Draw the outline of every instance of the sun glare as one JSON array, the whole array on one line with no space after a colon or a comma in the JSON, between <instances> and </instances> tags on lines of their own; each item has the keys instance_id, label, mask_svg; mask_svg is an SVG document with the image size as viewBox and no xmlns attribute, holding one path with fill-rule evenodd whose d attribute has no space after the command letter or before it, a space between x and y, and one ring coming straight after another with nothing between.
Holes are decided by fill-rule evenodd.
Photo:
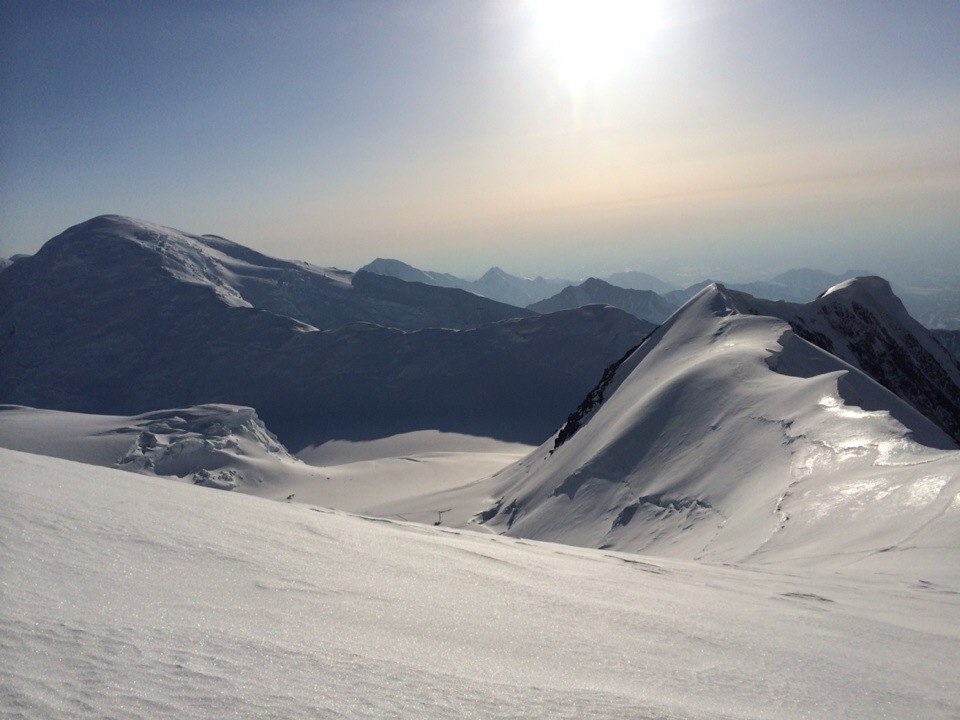
<instances>
[{"instance_id":1,"label":"sun glare","mask_svg":"<svg viewBox=\"0 0 960 720\"><path fill-rule=\"evenodd\" d=\"M562 81L568 84L572 92L579 95L590 85L601 82L626 68L644 49L653 35L664 26L663 3L659 0L530 0L538 44L555 64Z\"/></svg>"}]
</instances>

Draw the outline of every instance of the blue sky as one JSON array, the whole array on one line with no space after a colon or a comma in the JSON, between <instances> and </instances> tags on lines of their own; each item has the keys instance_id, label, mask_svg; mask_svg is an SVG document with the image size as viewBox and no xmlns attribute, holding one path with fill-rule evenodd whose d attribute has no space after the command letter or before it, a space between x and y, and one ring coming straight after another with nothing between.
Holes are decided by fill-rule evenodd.
<instances>
[{"instance_id":1,"label":"blue sky","mask_svg":"<svg viewBox=\"0 0 960 720\"><path fill-rule=\"evenodd\" d=\"M127 214L191 231L221 234L273 254L353 269L377 256L397 257L430 269L475 275L494 263L514 272L580 276L633 268L681 278L759 276L799 264L834 269L960 268L960 2L803 2L688 0L656 3L657 21L623 15L622 4L591 3L606 18L582 17L561 33L549 2L492 0L487 2L73 3L2 3L0 93L0 255L32 251L63 228L102 212Z\"/></svg>"}]
</instances>

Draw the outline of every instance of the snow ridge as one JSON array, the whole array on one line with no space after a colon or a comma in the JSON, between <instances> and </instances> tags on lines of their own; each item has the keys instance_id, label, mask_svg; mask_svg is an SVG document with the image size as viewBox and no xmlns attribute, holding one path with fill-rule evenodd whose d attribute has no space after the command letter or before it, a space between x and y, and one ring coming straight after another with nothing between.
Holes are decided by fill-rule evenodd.
<instances>
[{"instance_id":1,"label":"snow ridge","mask_svg":"<svg viewBox=\"0 0 960 720\"><path fill-rule=\"evenodd\" d=\"M673 316L604 379L604 403L591 406L576 434L558 435L494 479L494 506L478 518L492 529L512 535L582 545L714 560L780 562L790 558L863 559L883 548L960 547L960 456L953 441L930 420L854 366L808 342L780 318L752 313L743 295L712 284Z\"/></svg>"},{"instance_id":2,"label":"snow ridge","mask_svg":"<svg viewBox=\"0 0 960 720\"><path fill-rule=\"evenodd\" d=\"M930 332L910 316L885 279L877 277L861 277L832 286L813 302L806 304L767 301L721 287L727 302L737 311L782 318L801 337L860 369L935 422L956 441L960 443L960 367Z\"/></svg>"}]
</instances>

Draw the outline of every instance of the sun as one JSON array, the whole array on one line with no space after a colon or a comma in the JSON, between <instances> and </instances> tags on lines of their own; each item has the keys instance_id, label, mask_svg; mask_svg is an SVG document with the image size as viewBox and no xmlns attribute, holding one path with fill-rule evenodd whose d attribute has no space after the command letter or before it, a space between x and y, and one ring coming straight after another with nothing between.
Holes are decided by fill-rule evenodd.
<instances>
[{"instance_id":1,"label":"sun","mask_svg":"<svg viewBox=\"0 0 960 720\"><path fill-rule=\"evenodd\" d=\"M560 77L576 93L582 93L590 84L599 83L627 68L643 51L651 39L664 26L664 12L661 0L530 0L529 5L532 15L537 44L555 65Z\"/></svg>"}]
</instances>

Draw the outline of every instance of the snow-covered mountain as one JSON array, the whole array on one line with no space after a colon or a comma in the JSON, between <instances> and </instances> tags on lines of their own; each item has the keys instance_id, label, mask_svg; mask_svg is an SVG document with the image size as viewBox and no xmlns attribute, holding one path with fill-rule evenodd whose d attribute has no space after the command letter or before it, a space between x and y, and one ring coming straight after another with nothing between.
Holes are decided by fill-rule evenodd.
<instances>
[{"instance_id":1,"label":"snow-covered mountain","mask_svg":"<svg viewBox=\"0 0 960 720\"><path fill-rule=\"evenodd\" d=\"M905 333L902 307L878 278L865 278L834 289L808 308L761 301L714 284L705 289L617 366L612 367L564 427L536 451L491 480L492 507L477 518L491 529L511 535L583 545L725 561L781 561L792 558L815 564L866 561L878 553L921 557L936 547L960 548L960 454L954 441L931 420L841 357L863 362L861 351L871 347L875 357L869 369L885 368L891 355L903 361L903 374L922 387L929 370L927 337ZM841 358L807 342L801 334L828 344ZM776 310L791 318L799 330L770 313Z\"/></svg>"},{"instance_id":2,"label":"snow-covered mountain","mask_svg":"<svg viewBox=\"0 0 960 720\"><path fill-rule=\"evenodd\" d=\"M35 256L18 262L0 275L0 402L91 413L129 415L165 408L221 403L253 407L292 450L328 439L370 438L423 429L447 430L529 442L542 441L603 368L649 332L651 326L613 308L594 308L541 316L456 290L432 287L368 273L350 274L271 259L220 238L189 236L162 227L106 216L77 226L48 242ZM491 312L532 316L486 324L471 330L433 329L411 332L362 322L319 332L315 327L340 321L315 316L328 306L332 318L348 319L354 310L377 317L441 322L464 297L474 304L460 304L463 314Z\"/></svg>"},{"instance_id":3,"label":"snow-covered mountain","mask_svg":"<svg viewBox=\"0 0 960 720\"><path fill-rule=\"evenodd\" d=\"M885 279L875 277L864 277L846 281L827 290L813 302L805 304L765 301L731 290L726 292L737 311L780 318L788 322L795 332L805 339L858 368L931 419L953 438L960 441L960 368L928 330L910 316Z\"/></svg>"},{"instance_id":4,"label":"snow-covered mountain","mask_svg":"<svg viewBox=\"0 0 960 720\"><path fill-rule=\"evenodd\" d=\"M625 289L596 278L590 278L577 286L568 286L556 295L528 306L528 309L541 313L546 313L575 308L593 304L606 304L619 308L641 319L656 323L663 321L678 308L653 291Z\"/></svg>"},{"instance_id":5,"label":"snow-covered mountain","mask_svg":"<svg viewBox=\"0 0 960 720\"><path fill-rule=\"evenodd\" d=\"M724 287L753 295L759 298L803 303L811 301L828 288L848 279L868 274L861 271L848 271L839 275L809 268L798 268L781 273L768 280L761 280L746 282L723 282ZM707 279L678 290L673 290L664 294L665 299L678 307L692 298L707 286L713 284L714 280Z\"/></svg>"},{"instance_id":6,"label":"snow-covered mountain","mask_svg":"<svg viewBox=\"0 0 960 720\"><path fill-rule=\"evenodd\" d=\"M459 290L400 282L370 273L355 273L273 258L215 235L200 236L130 218L109 215L97 217L70 228L45 244L35 255L16 263L16 270L4 276L3 309L39 284L56 283L60 288L58 298L110 287L123 303L145 292L190 292L197 297L213 294L226 306L258 309L292 318L318 329L331 329L355 322L368 322L409 330L430 327L473 327L486 322L524 316L530 313Z\"/></svg>"},{"instance_id":7,"label":"snow-covered mountain","mask_svg":"<svg viewBox=\"0 0 960 720\"><path fill-rule=\"evenodd\" d=\"M770 300L790 300L798 302L807 302L813 299L827 288L831 287L847 279L871 274L862 270L850 270L837 274L810 268L796 268L780 273L766 282L773 287L771 292L776 293L776 288L783 288L778 295L760 295ZM746 288L737 287L738 289L749 292Z\"/></svg>"}]
</instances>

